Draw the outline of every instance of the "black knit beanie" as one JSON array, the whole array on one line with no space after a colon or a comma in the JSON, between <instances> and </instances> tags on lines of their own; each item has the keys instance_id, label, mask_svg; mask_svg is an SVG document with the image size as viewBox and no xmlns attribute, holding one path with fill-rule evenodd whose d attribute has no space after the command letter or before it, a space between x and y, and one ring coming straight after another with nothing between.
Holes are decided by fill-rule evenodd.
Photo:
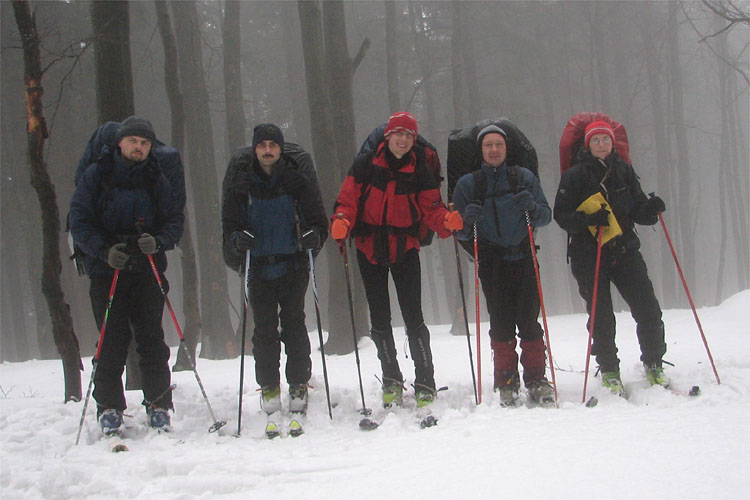
<instances>
[{"instance_id":1,"label":"black knit beanie","mask_svg":"<svg viewBox=\"0 0 750 500\"><path fill-rule=\"evenodd\" d=\"M282 150L284 146L284 139L283 134L280 128L274 124L270 123L264 123L256 126L253 133L252 146L253 150L255 150L258 144L265 140L269 140L277 143Z\"/></svg>"},{"instance_id":2,"label":"black knit beanie","mask_svg":"<svg viewBox=\"0 0 750 500\"><path fill-rule=\"evenodd\" d=\"M132 136L141 137L148 140L153 144L156 138L153 128L149 120L139 116L130 116L122 122L115 138L115 143L118 144L123 137Z\"/></svg>"}]
</instances>

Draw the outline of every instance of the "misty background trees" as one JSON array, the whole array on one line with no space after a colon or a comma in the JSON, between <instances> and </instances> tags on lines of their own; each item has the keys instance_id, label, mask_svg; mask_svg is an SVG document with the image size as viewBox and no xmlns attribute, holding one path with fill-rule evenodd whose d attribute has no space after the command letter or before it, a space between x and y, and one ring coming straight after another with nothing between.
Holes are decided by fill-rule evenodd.
<instances>
[{"instance_id":1,"label":"misty background trees","mask_svg":"<svg viewBox=\"0 0 750 500\"><path fill-rule=\"evenodd\" d=\"M749 171L748 131L750 72L748 3L713 0L694 2L582 2L342 1L260 2L250 1L98 2L28 1L39 32L46 122L49 133L43 156L54 188L62 227L72 193L74 170L90 136L102 120L121 120L133 112L151 119L159 139L179 149L186 169L188 230L179 248L169 253L170 296L193 349L200 342L199 356L218 359L238 356L237 328L241 311L240 280L221 260L219 189L232 150L249 143L253 126L264 121L279 124L289 142L296 142L314 155L326 207L329 212L359 144L395 110L410 110L419 120L420 133L436 146L445 166L448 133L486 118L508 117L530 138L538 153L543 189L552 204L559 179L558 144L565 122L577 111L603 111L627 127L632 159L645 192L657 192L667 203L666 220L697 305L713 305L750 284ZM0 361L58 357L48 305L42 293L43 248L41 204L30 183L24 93L24 54L11 2L0 2L2 44L0 97L1 113ZM449 323L462 332L453 242L440 239L422 250L424 312L427 324ZM538 232L539 256L546 307L549 315L585 311L566 263L566 235L554 223ZM352 349L341 257L331 240L316 262L324 329L330 330L332 352ZM60 233L61 282L83 357L93 354L98 333L88 299L88 279L76 276L65 233ZM663 308L688 306L660 227L640 227L643 250ZM360 288L354 287L358 335L367 334L366 304ZM178 342L172 325L164 321L169 344ZM315 316L309 296L308 328L315 329ZM402 321L394 303L394 324Z\"/></svg>"}]
</instances>

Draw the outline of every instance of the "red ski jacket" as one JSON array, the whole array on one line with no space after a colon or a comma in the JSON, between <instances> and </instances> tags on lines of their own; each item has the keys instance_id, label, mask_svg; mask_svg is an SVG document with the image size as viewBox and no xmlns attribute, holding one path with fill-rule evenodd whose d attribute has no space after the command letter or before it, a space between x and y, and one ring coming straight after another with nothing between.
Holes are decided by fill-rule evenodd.
<instances>
[{"instance_id":1,"label":"red ski jacket","mask_svg":"<svg viewBox=\"0 0 750 500\"><path fill-rule=\"evenodd\" d=\"M444 221L448 212L440 197L439 186L426 163L424 151L416 145L402 159L396 159L387 150L387 144L383 141L376 151L357 157L343 183L334 208L333 220L341 215L351 223L350 235L354 238L355 246L374 264L386 265L399 262L407 251L420 248L419 239L419 223L423 222L443 239L452 234L445 228Z\"/></svg>"}]
</instances>

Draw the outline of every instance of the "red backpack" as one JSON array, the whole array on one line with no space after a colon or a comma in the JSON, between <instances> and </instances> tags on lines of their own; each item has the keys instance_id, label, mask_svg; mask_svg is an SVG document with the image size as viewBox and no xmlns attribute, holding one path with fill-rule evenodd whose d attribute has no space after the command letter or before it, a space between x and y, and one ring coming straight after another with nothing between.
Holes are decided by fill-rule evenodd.
<instances>
[{"instance_id":1,"label":"red backpack","mask_svg":"<svg viewBox=\"0 0 750 500\"><path fill-rule=\"evenodd\" d=\"M561 174L571 167L572 162L578 155L580 150L584 148L584 138L585 128L591 123L598 120L606 122L613 128L615 137L614 145L615 149L621 158L630 164L628 139L627 134L623 125L617 122L604 113L598 112L582 112L576 114L568 120L561 137L559 147L559 152L560 170Z\"/></svg>"}]
</instances>

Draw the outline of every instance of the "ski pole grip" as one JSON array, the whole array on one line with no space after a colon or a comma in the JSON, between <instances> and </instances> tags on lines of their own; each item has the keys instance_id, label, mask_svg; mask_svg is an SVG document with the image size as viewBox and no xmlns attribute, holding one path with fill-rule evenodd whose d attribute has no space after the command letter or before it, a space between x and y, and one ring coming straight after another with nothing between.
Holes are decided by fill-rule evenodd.
<instances>
[{"instance_id":1,"label":"ski pole grip","mask_svg":"<svg viewBox=\"0 0 750 500\"><path fill-rule=\"evenodd\" d=\"M450 212L451 212L455 211L455 207L453 202L451 202L448 204L448 208Z\"/></svg>"}]
</instances>

